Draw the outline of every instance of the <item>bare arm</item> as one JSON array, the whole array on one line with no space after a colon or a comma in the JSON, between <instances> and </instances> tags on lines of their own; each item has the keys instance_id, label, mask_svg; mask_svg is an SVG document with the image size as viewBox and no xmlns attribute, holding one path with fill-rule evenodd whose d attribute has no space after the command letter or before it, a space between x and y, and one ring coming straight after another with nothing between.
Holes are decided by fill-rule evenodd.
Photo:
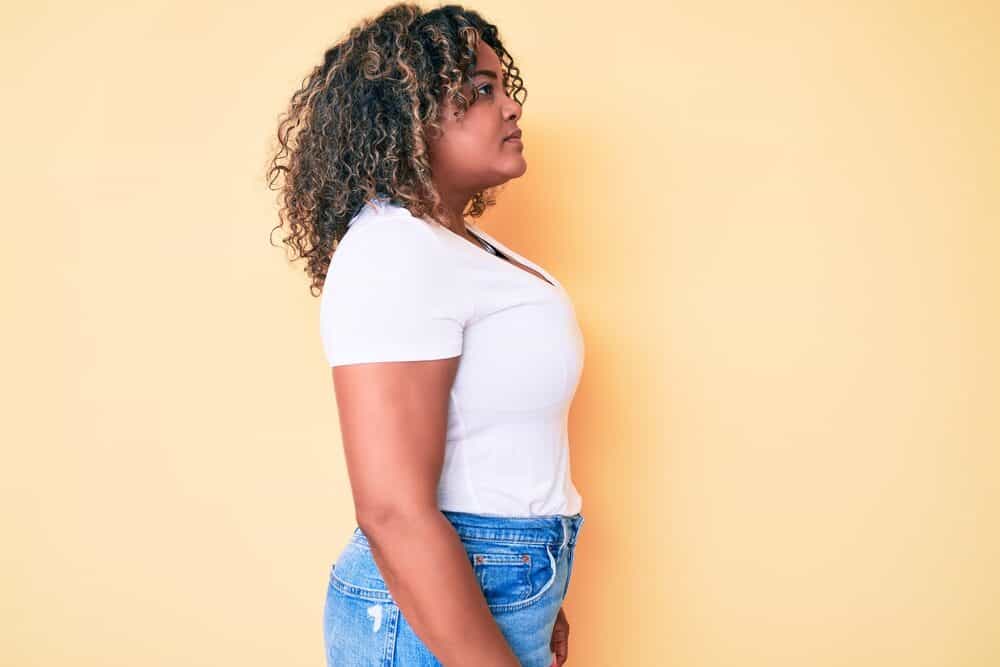
<instances>
[{"instance_id":1,"label":"bare arm","mask_svg":"<svg viewBox=\"0 0 1000 667\"><path fill-rule=\"evenodd\" d=\"M371 544L373 558L406 620L429 649L445 666L521 667L490 612L463 545L450 522L437 508L437 488L443 464L449 394L458 368L459 356L446 359L352 364L333 367L332 373L357 521Z\"/></svg>"}]
</instances>

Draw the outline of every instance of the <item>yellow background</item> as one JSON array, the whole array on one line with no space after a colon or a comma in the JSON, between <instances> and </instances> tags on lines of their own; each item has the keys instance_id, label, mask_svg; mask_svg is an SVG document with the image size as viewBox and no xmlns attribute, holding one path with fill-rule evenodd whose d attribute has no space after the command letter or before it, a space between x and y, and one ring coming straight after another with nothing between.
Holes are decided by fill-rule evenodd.
<instances>
[{"instance_id":1,"label":"yellow background","mask_svg":"<svg viewBox=\"0 0 1000 667\"><path fill-rule=\"evenodd\" d=\"M573 476L583 496L585 516L567 608L571 626L570 666L983 666L1000 664L1000 232L1000 19L996 2L651 2L608 5L504 0L473 5L498 25L530 91L521 121L529 172L507 185L483 227L557 275L573 297L587 342L584 377L571 414ZM0 663L7 665L323 665L321 614L328 570L354 525L332 390L302 263L287 264L275 231L277 199L263 179L280 111L326 48L382 3L238 3L161 1L137 3L23 3L2 9L4 172L4 406Z\"/></svg>"}]
</instances>

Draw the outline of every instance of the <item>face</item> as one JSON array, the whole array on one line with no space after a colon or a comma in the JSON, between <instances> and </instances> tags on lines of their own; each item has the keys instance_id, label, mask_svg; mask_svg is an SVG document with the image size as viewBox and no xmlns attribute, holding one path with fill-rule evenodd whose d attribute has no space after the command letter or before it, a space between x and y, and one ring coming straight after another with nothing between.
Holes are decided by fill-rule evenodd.
<instances>
[{"instance_id":1,"label":"face","mask_svg":"<svg viewBox=\"0 0 1000 667\"><path fill-rule=\"evenodd\" d=\"M443 133L435 138L429 138L429 156L434 182L444 199L463 203L479 191L502 184L525 173L527 167L523 152L523 142L504 139L518 128L522 105L508 96L503 84L501 64L496 54L482 39L478 44L476 74L467 90L478 88L479 97L467 110L461 118L455 115L457 110L449 100L444 107L441 122Z\"/></svg>"}]
</instances>

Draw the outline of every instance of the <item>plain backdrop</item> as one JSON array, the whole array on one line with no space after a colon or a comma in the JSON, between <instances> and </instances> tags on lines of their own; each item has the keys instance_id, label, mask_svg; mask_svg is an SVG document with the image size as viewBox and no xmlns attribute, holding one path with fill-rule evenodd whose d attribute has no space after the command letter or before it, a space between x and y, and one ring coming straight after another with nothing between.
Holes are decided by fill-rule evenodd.
<instances>
[{"instance_id":1,"label":"plain backdrop","mask_svg":"<svg viewBox=\"0 0 1000 667\"><path fill-rule=\"evenodd\" d=\"M471 5L497 24L529 91L522 119L528 172L506 186L481 226L559 277L571 294L585 335L586 369L571 414L572 464L585 515L568 602L572 667L904 667L1000 665L1000 231L1000 10L995 2L741 2L721 0L581 4L490 0ZM3 98L3 417L0 523L0 664L15 666L322 666L321 616L329 568L355 526L330 377L302 262L288 264L276 231L277 195L265 185L279 115L324 50L384 4L365 2L165 2L21 3L0 9Z\"/></svg>"}]
</instances>

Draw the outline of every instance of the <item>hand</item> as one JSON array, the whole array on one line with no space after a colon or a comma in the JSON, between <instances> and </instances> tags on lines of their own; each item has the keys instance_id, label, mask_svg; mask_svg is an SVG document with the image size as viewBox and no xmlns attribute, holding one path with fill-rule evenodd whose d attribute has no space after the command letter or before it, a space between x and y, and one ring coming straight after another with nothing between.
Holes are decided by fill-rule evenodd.
<instances>
[{"instance_id":1,"label":"hand","mask_svg":"<svg viewBox=\"0 0 1000 667\"><path fill-rule=\"evenodd\" d=\"M553 664L556 667L560 667L566 662L568 655L568 644L569 626L564 610L560 608L554 625L550 645L551 650L555 653L556 658Z\"/></svg>"}]
</instances>

